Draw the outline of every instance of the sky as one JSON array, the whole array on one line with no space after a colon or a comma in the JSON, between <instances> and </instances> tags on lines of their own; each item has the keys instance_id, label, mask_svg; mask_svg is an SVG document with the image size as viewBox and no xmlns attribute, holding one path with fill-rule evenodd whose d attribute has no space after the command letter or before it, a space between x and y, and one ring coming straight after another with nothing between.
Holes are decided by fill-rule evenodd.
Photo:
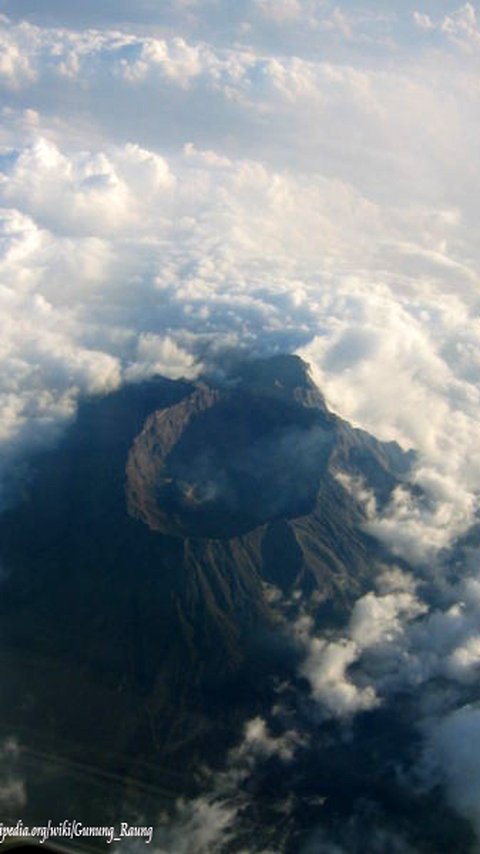
<instances>
[{"instance_id":1,"label":"sky","mask_svg":"<svg viewBox=\"0 0 480 854\"><path fill-rule=\"evenodd\" d=\"M160 373L173 378L197 376L230 346L258 355L295 351L307 359L331 409L380 438L418 451L415 478L427 497L421 506L400 489L381 514L370 502L369 530L415 566L438 575L442 553L477 519L480 470L478 427L480 412L479 174L477 166L480 131L480 6L448 0L333 2L326 0L138 0L68 3L58 0L0 0L0 359L0 501L10 500L13 474L27 450L54 441L74 414L79 399ZM478 751L466 748L480 729L480 708L461 704L456 689L474 679L480 660L480 579L476 552L472 547L461 576L436 610L423 601L412 581L400 574L359 601L341 637L328 642L303 621L295 629L306 652L303 671L324 714L343 717L379 703L402 685L425 685L440 673L455 686L451 700L423 728L425 751L453 806L480 828ZM364 684L353 684L347 670L352 663L365 663ZM465 790L465 773L474 778L476 788ZM395 660L399 680L388 677Z\"/></svg>"}]
</instances>

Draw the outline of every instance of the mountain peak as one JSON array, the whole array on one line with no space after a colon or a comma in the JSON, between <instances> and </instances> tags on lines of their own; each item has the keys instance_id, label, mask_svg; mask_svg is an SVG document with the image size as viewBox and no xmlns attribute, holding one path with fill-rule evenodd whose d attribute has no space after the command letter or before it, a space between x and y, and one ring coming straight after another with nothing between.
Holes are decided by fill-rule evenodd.
<instances>
[{"instance_id":1,"label":"mountain peak","mask_svg":"<svg viewBox=\"0 0 480 854\"><path fill-rule=\"evenodd\" d=\"M309 511L314 505L318 476L322 469L332 425L321 398L308 376L306 365L297 357L276 357L241 364L227 382L220 385L201 380L189 396L174 406L152 413L134 443L127 463L127 500L131 515L142 520L152 529L176 536L191 536L203 538L227 538L244 533L272 519L295 516Z\"/></svg>"},{"instance_id":2,"label":"mountain peak","mask_svg":"<svg viewBox=\"0 0 480 854\"><path fill-rule=\"evenodd\" d=\"M146 524L150 530L181 538L224 539L240 536L275 520L291 520L313 513L321 484L338 465L350 468L354 456L372 458L372 452L365 447L365 439L328 411L323 398L310 377L307 364L298 356L279 355L264 359L251 359L232 365L227 379L220 383L204 378L197 383L191 393L177 404L151 413L130 449L127 466L127 502L130 515Z\"/></svg>"},{"instance_id":3,"label":"mountain peak","mask_svg":"<svg viewBox=\"0 0 480 854\"><path fill-rule=\"evenodd\" d=\"M287 356L241 363L223 383L204 378L196 384L158 378L85 402L57 447L34 457L27 500L0 516L2 559L10 574L3 581L0 613L5 681L10 690L0 700L3 718L24 733L34 732L43 750L64 751L75 760L89 756L117 774L120 761L129 780L138 776L161 782L165 768L184 768L190 784L200 756L203 762L227 747L240 719L265 703L272 684L282 681L298 654L281 630L284 612L275 605L277 592L283 591L282 608L307 608L313 618L331 626L370 584L378 565L390 562L384 550L362 532L363 507L338 479L338 471L362 480L378 495L388 496L399 482L402 451L380 443L327 411L301 359ZM111 727L111 708L119 709L120 727Z\"/></svg>"},{"instance_id":4,"label":"mountain peak","mask_svg":"<svg viewBox=\"0 0 480 854\"><path fill-rule=\"evenodd\" d=\"M234 389L239 393L293 402L308 407L314 407L327 412L324 398L311 378L309 365L300 357L294 354L277 354L269 357L240 357L229 362L221 377L207 375L201 379L208 385L222 389Z\"/></svg>"},{"instance_id":5,"label":"mountain peak","mask_svg":"<svg viewBox=\"0 0 480 854\"><path fill-rule=\"evenodd\" d=\"M312 388L313 383L309 375L309 366L299 356L291 354L279 354L265 358L246 359L239 363L232 370L239 381L251 388L257 387L265 391L272 387L282 387L290 389L299 388Z\"/></svg>"}]
</instances>

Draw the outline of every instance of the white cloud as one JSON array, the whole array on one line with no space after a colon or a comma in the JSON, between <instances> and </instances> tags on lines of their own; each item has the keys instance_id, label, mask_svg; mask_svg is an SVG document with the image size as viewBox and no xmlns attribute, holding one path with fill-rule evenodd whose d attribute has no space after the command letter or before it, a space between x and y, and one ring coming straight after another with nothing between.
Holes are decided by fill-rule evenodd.
<instances>
[{"instance_id":1,"label":"white cloud","mask_svg":"<svg viewBox=\"0 0 480 854\"><path fill-rule=\"evenodd\" d=\"M427 525L418 508L411 508L410 531L405 521L409 504L399 492L392 516L381 521L386 537L402 515L401 531L395 537L426 543L429 524L435 548L471 519L478 466L474 430L478 393L465 369L475 351L470 314L456 297L438 318L440 330L455 344L460 377L438 348L441 339L421 319L432 307L395 303L395 293L385 285L364 286L362 279L332 275L332 264L342 265L345 252L357 264L354 233L367 227L371 239L380 234L379 206L367 203L351 185L319 176L306 181L290 171L276 172L255 161L238 161L190 146L170 160L132 143L98 152L68 152L44 137L39 137L10 161L3 187L4 204L11 206L6 216L5 272L11 292L35 294L36 304L47 305L51 319L62 325L62 335L95 338L95 352L105 346L109 357L123 355L128 378L140 377L171 364L173 376L190 369L197 341L209 337L291 346L302 337L312 336L320 324L329 331L303 350L315 364L323 386L334 405L340 399L342 412L387 438L397 437L405 444L417 446L443 473L423 465L417 476L423 487L443 505L441 511L432 511ZM170 350L173 361L153 357L153 342ZM110 315L103 310L97 293L107 287ZM451 410L444 389L456 404L463 395L463 408ZM448 217L437 221L441 229L458 220ZM311 266L323 268L321 283ZM389 378L394 370L398 379L394 390ZM313 242L308 238L313 228L319 237ZM149 325L155 317L157 330Z\"/></svg>"},{"instance_id":2,"label":"white cloud","mask_svg":"<svg viewBox=\"0 0 480 854\"><path fill-rule=\"evenodd\" d=\"M350 636L360 649L366 649L377 644L394 643L404 630L404 621L410 621L426 611L426 606L419 602L411 592L397 592L379 596L371 592L358 600L354 607L350 621Z\"/></svg>"},{"instance_id":3,"label":"white cloud","mask_svg":"<svg viewBox=\"0 0 480 854\"><path fill-rule=\"evenodd\" d=\"M466 3L452 14L445 17L441 25L441 29L454 43L467 50L477 50L480 46L480 29L478 23L476 10L473 4Z\"/></svg>"},{"instance_id":4,"label":"white cloud","mask_svg":"<svg viewBox=\"0 0 480 854\"><path fill-rule=\"evenodd\" d=\"M412 574L403 570L399 567L393 565L391 566L379 567L379 573L376 579L376 586L380 594L386 594L396 592L407 592L413 594L416 592L419 582Z\"/></svg>"},{"instance_id":5,"label":"white cloud","mask_svg":"<svg viewBox=\"0 0 480 854\"><path fill-rule=\"evenodd\" d=\"M18 765L18 760L20 751L20 747L16 738L12 737L6 737L0 745L0 807L5 815L12 815L25 808L27 801L27 795L25 783L19 772Z\"/></svg>"},{"instance_id":6,"label":"white cloud","mask_svg":"<svg viewBox=\"0 0 480 854\"><path fill-rule=\"evenodd\" d=\"M282 763L291 763L297 747L305 741L293 730L288 730L278 736L273 736L264 718L258 716L245 722L243 735L238 745L229 752L224 769L210 775L205 793L189 800L181 798L177 801L173 815L161 815L155 838L155 850L161 854L188 854L193 851L203 854L224 850L235 841L242 810L246 811L251 797L248 787L260 763L275 757Z\"/></svg>"},{"instance_id":7,"label":"white cloud","mask_svg":"<svg viewBox=\"0 0 480 854\"><path fill-rule=\"evenodd\" d=\"M447 674L459 681L463 681L472 682L477 679L480 671L480 634L468 638L463 645L458 645L449 656L447 660L445 669Z\"/></svg>"},{"instance_id":8,"label":"white cloud","mask_svg":"<svg viewBox=\"0 0 480 854\"><path fill-rule=\"evenodd\" d=\"M4 185L4 201L29 212L39 224L58 234L101 236L122 229L138 228L138 223L142 221L150 203L172 186L173 180L165 160L137 145L127 144L117 155L115 162L103 152L93 155L82 153L72 158L65 156L54 143L41 138L20 154ZM140 207L140 199L144 206Z\"/></svg>"},{"instance_id":9,"label":"white cloud","mask_svg":"<svg viewBox=\"0 0 480 854\"><path fill-rule=\"evenodd\" d=\"M375 708L382 701L377 689L375 672L369 673L368 664L354 675L348 669L353 665L361 665L364 654L372 651L377 656L391 658L391 650L403 646L405 635L411 622L426 612L427 608L412 592L398 589L399 583L402 588L407 580L397 572L394 591L381 595L370 592L356 601L344 636L330 640L314 635L311 620L300 617L293 629L305 652L305 657L300 670L310 684L312 695L327 716L347 718L359 712Z\"/></svg>"},{"instance_id":10,"label":"white cloud","mask_svg":"<svg viewBox=\"0 0 480 854\"><path fill-rule=\"evenodd\" d=\"M434 29L434 25L431 18L428 14L415 11L413 14L413 16L415 23L420 29L428 31Z\"/></svg>"},{"instance_id":11,"label":"white cloud","mask_svg":"<svg viewBox=\"0 0 480 854\"><path fill-rule=\"evenodd\" d=\"M441 569L437 557L476 517L480 480L478 440L480 357L477 139L480 131L477 55L480 42L477 8L470 2L446 12L393 1L383 13L364 3L326 4L317 0L141 3L117 2L71 4L18 0L1 5L13 18L0 20L0 86L3 102L0 147L1 256L0 261L0 455L2 469L32 444L49 440L73 414L80 395L106 391L157 372L176 377L200 371L202 354L229 344L264 353L296 349L310 360L329 403L336 411L385 440L394 439L420 452L414 480L424 493L420 501L402 487L380 514L369 494L352 484L370 512L369 529L401 557L422 565L432 584ZM443 601L426 613L413 579L399 569L381 572L376 591L360 599L343 634L317 637L309 623L297 628L304 653L304 674L326 715L346 717L375 706L400 688L414 689L440 677L459 692L474 690L480 659L480 608L473 553L466 580L442 590ZM221 805L214 797L179 808L180 836L208 848L227 838L238 807L231 792ZM249 722L238 763L274 756L287 761L299 742L292 731L274 737L263 718ZM435 744L445 757L468 725L475 735L476 710L452 712ZM478 821L461 782L467 761L462 752L449 776L453 801ZM21 789L8 785L4 795L21 798Z\"/></svg>"},{"instance_id":12,"label":"white cloud","mask_svg":"<svg viewBox=\"0 0 480 854\"><path fill-rule=\"evenodd\" d=\"M330 643L318 638L312 638L310 644L307 656L300 672L307 678L310 684L313 698L318 701L328 714L340 717L352 715L360 711L371 709L378 705L378 699L372 686L359 687L347 676L347 668L357 660L359 655L359 648L354 642L347 640L342 640Z\"/></svg>"},{"instance_id":13,"label":"white cloud","mask_svg":"<svg viewBox=\"0 0 480 854\"><path fill-rule=\"evenodd\" d=\"M448 68L418 46L414 63L400 51L370 67L354 52L336 62L321 61L303 46L263 53L251 45L222 47L184 32L113 29L52 29L2 20L8 50L27 64L6 82L10 104L4 115L1 198L4 209L2 275L2 354L6 368L0 386L4 454L72 416L79 393L99 391L161 371L175 377L200 370L199 355L208 347L243 344L259 352L296 348L310 360L330 404L343 415L385 439L394 439L421 452L415 478L425 495L421 503L401 488L379 518L372 504L369 530L413 562L428 562L475 518L480 471L477 435L480 363L477 293L476 172L471 166L479 122L474 99L476 80L461 56L448 55ZM322 29L327 18L322 4L284 4L274 9L294 18L301 5ZM448 18L464 29L475 27L475 10L468 5ZM273 9L258 3L248 19L253 30ZM359 14L339 7L337 17Z\"/></svg>"},{"instance_id":14,"label":"white cloud","mask_svg":"<svg viewBox=\"0 0 480 854\"><path fill-rule=\"evenodd\" d=\"M141 333L138 340L136 360L125 372L126 381L136 381L150 377L155 374L166 375L172 378L185 378L195 373L195 367L193 358L187 351L183 349L168 335L162 337L151 333Z\"/></svg>"},{"instance_id":15,"label":"white cloud","mask_svg":"<svg viewBox=\"0 0 480 854\"><path fill-rule=\"evenodd\" d=\"M467 576L443 591L444 607L428 607L416 591L420 583L396 567L380 570L377 583L380 593L370 592L358 599L353 608L348 624L342 631L324 637L315 632L311 618L301 615L292 628L304 654L301 671L310 683L312 696L318 701L325 715L343 718L376 706L393 697L398 692L415 690L441 677L457 687L451 695L455 698L461 690L476 686L480 669L480 582L477 575Z\"/></svg>"},{"instance_id":16,"label":"white cloud","mask_svg":"<svg viewBox=\"0 0 480 854\"><path fill-rule=\"evenodd\" d=\"M246 722L244 729L244 738L240 745L231 752L231 761L237 764L245 763L248 767L257 760L277 756L282 762L290 762L293 758L296 749L302 741L294 730L289 730L274 738L269 731L267 723L260 715Z\"/></svg>"},{"instance_id":17,"label":"white cloud","mask_svg":"<svg viewBox=\"0 0 480 854\"><path fill-rule=\"evenodd\" d=\"M4 84L7 88L15 90L24 84L34 82L36 75L34 69L31 64L27 52L22 50L23 42L22 36L28 31L28 26L19 27L16 33L18 37L11 37L8 27L5 27L7 20L0 15L0 84Z\"/></svg>"},{"instance_id":18,"label":"white cloud","mask_svg":"<svg viewBox=\"0 0 480 854\"><path fill-rule=\"evenodd\" d=\"M417 27L422 31L436 34L445 38L454 46L466 54L475 55L480 47L480 30L476 8L472 3L468 2L435 21L431 15L417 11L413 11L413 19Z\"/></svg>"},{"instance_id":19,"label":"white cloud","mask_svg":"<svg viewBox=\"0 0 480 854\"><path fill-rule=\"evenodd\" d=\"M407 638L408 653L405 658L404 677L407 683L418 684L441 675L462 685L474 684L478 677L480 661L479 653L480 631L480 602L479 597L480 583L476 577L467 577L450 591L450 601L443 610L434 610L422 621L413 626Z\"/></svg>"},{"instance_id":20,"label":"white cloud","mask_svg":"<svg viewBox=\"0 0 480 854\"><path fill-rule=\"evenodd\" d=\"M333 717L347 723L353 715L374 709L382 704L392 709L408 695L417 715L416 726L424 741L412 778L408 773L405 782L417 791L419 781L423 792L442 785L451 807L472 822L478 838L480 831L478 753L476 749L480 719L478 704L478 679L480 671L480 582L478 577L478 549L472 557L477 573L443 589L444 607L428 608L416 591L420 582L397 567L388 567L380 571L377 584L381 594L368 593L356 602L347 626L342 630L322 637L315 633L312 618L302 615L294 626L296 637L305 655L300 671L310 684L311 693L323 719ZM463 705L468 697L476 697L477 703Z\"/></svg>"}]
</instances>

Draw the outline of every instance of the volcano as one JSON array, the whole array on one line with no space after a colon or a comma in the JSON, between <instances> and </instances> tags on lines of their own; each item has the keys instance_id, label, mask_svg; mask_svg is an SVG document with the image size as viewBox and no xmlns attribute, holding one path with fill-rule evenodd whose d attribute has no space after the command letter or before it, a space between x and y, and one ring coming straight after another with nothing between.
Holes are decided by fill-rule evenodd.
<instances>
[{"instance_id":1,"label":"volcano","mask_svg":"<svg viewBox=\"0 0 480 854\"><path fill-rule=\"evenodd\" d=\"M86 401L56 447L32 457L22 500L0 516L1 558L5 576L0 607L1 677L0 718L6 731L19 733L28 750L97 768L96 772L184 793L196 769L232 745L246 716L258 713L271 701L274 682L295 674L295 649L275 602L301 602L317 623L327 626L344 617L354 599L370 587L378 566L393 560L364 530L365 510L345 481L362 481L382 507L398 484L407 481L413 457L394 443L382 443L330 412L306 365L295 355L241 361L220 377L204 375L195 383L158 378Z\"/></svg>"},{"instance_id":2,"label":"volcano","mask_svg":"<svg viewBox=\"0 0 480 854\"><path fill-rule=\"evenodd\" d=\"M328 411L323 398L309 377L304 363L297 357L278 357L241 366L233 379L222 388L203 382L198 383L193 392L177 404L150 414L130 450L127 466L127 502L130 515L141 520L151 529L171 536L218 539L228 539L243 535L276 520L292 521L314 513L322 483L339 469L364 476L366 466L371 480L388 492L405 469L398 447L381 446L359 431L353 431Z\"/></svg>"}]
</instances>

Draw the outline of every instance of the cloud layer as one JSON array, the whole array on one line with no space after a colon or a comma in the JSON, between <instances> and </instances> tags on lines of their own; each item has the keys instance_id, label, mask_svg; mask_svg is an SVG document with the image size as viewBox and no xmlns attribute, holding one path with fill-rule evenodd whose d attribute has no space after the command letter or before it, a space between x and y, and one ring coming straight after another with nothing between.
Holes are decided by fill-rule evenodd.
<instances>
[{"instance_id":1,"label":"cloud layer","mask_svg":"<svg viewBox=\"0 0 480 854\"><path fill-rule=\"evenodd\" d=\"M457 42L476 39L476 10L469 4L441 18L392 8L387 16L351 5L343 9L313 2L244 4L230 27L237 27L237 45L221 43L209 5L168 3L155 31L108 25L84 30L46 27L30 21L2 20L3 59L0 68L4 101L2 205L3 209L2 314L9 326L3 334L7 382L2 387L2 436L28 436L72 412L77 393L103 390L159 370L173 376L192 373L206 346L243 345L261 352L298 348L312 362L329 401L339 412L386 438L395 438L423 452L420 485L446 506L453 530L465 527L472 518L480 465L476 442L479 396L476 199L478 178L473 167L473 141L478 133L476 56ZM267 38L287 39L290 25L302 27L311 18L319 41L334 45L336 61L314 57L306 35L275 54ZM375 54L380 30L388 44ZM438 531L444 522L433 514L429 520ZM152 4L145 4L137 15L152 15ZM419 540L413 517L411 536Z\"/></svg>"},{"instance_id":2,"label":"cloud layer","mask_svg":"<svg viewBox=\"0 0 480 854\"><path fill-rule=\"evenodd\" d=\"M480 366L478 177L480 19L476 4L392 2L346 2L340 5L319 0L243 0L237 4L183 0L74 4L4 0L0 4L0 83L2 122L0 134L0 474L0 501L9 497L8 473L28 449L55 439L82 394L96 394L151 375L193 376L224 347L242 347L257 354L297 350L309 361L331 408L384 439L395 439L419 452L415 479L423 497L400 490L380 514L370 500L368 529L440 587L435 602L400 575L359 600L342 634L324 638L308 621L299 627L304 653L303 673L323 714L347 719L359 711L378 708L393 692L446 680L449 700L425 730L453 804L479 823L460 781L467 762L460 741L477 723L474 686L480 658L477 549L462 550L457 580L444 581L445 552L476 518L480 480L478 440ZM268 733L257 728L258 740L268 745Z\"/></svg>"}]
</instances>

